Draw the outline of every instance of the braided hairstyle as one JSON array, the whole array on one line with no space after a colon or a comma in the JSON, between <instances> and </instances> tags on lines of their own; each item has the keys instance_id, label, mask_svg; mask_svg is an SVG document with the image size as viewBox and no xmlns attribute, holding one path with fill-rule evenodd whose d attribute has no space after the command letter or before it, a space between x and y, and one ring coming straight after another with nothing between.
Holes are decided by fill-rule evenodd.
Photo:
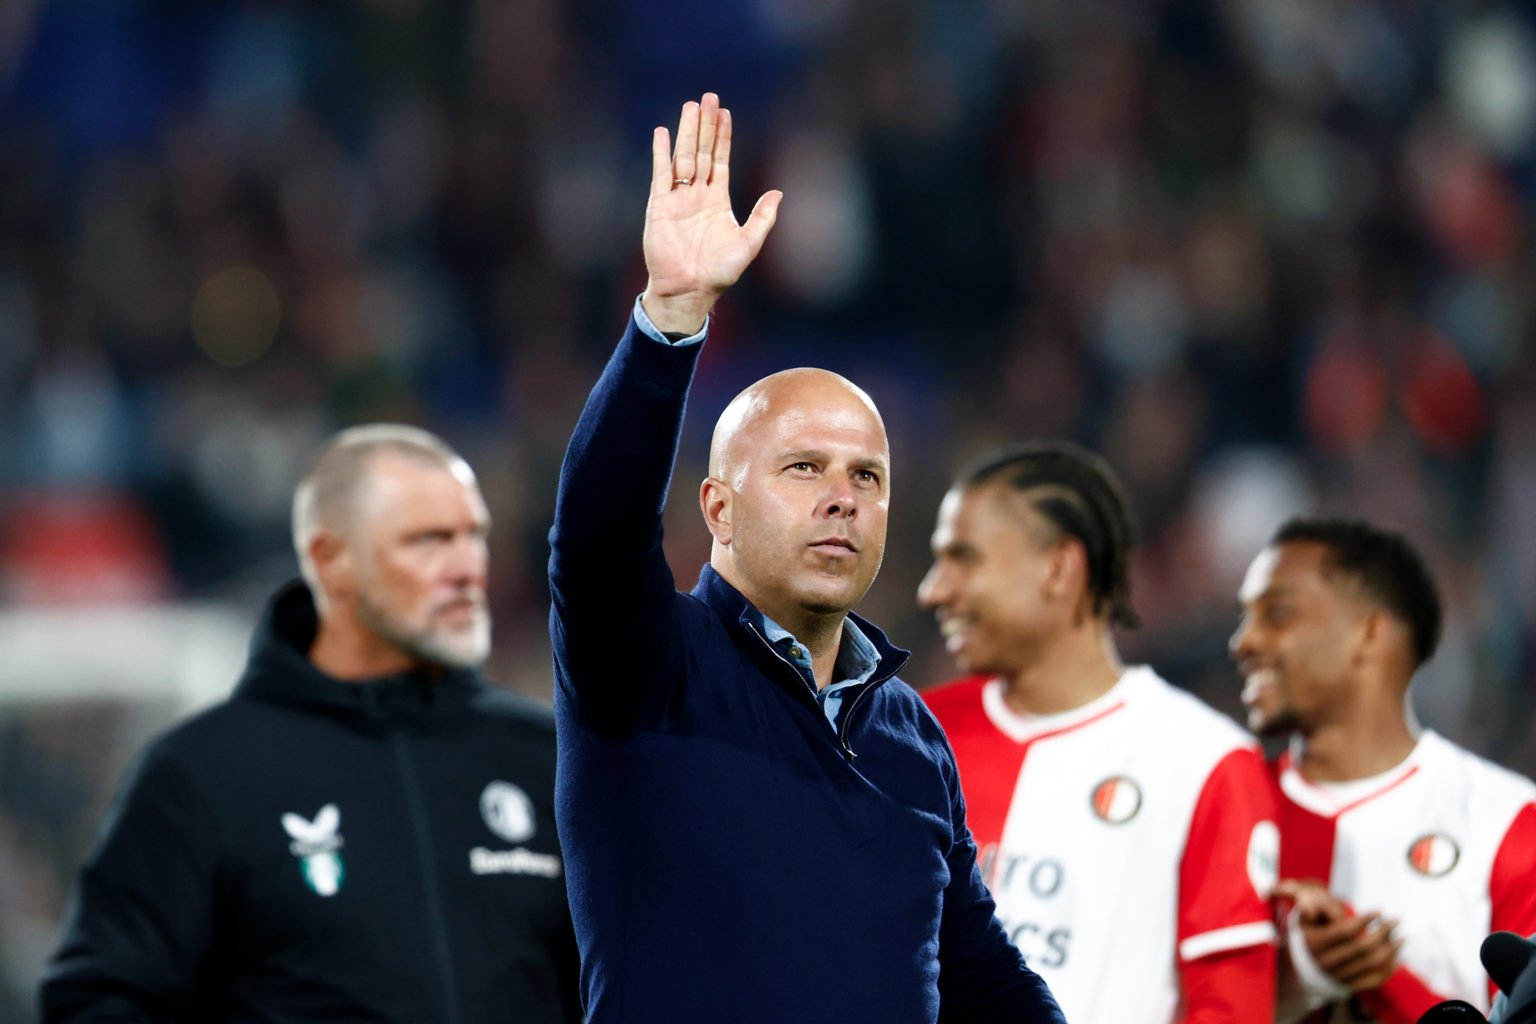
<instances>
[{"instance_id":1,"label":"braided hairstyle","mask_svg":"<svg viewBox=\"0 0 1536 1024\"><path fill-rule=\"evenodd\" d=\"M1116 625L1134 629L1140 621L1131 603L1129 577L1132 528L1121 486L1105 459L1071 442L1052 440L1015 444L989 452L962 469L954 485L965 490L995 483L1021 495L1055 532L1048 542L1071 536L1080 542L1086 554L1088 588L1094 613Z\"/></svg>"}]
</instances>

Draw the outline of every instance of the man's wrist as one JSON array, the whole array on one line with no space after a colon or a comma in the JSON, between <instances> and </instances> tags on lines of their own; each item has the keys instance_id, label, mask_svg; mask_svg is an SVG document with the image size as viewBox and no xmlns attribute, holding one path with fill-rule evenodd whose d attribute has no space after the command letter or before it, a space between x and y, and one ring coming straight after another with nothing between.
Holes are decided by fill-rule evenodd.
<instances>
[{"instance_id":1,"label":"man's wrist","mask_svg":"<svg viewBox=\"0 0 1536 1024\"><path fill-rule=\"evenodd\" d=\"M643 305L639 296L637 296L632 309L634 322L639 331L654 342L673 346L698 344L702 342L706 336L707 324L694 334L685 335L680 332L663 332L652 322Z\"/></svg>"},{"instance_id":2,"label":"man's wrist","mask_svg":"<svg viewBox=\"0 0 1536 1024\"><path fill-rule=\"evenodd\" d=\"M705 293L689 293L671 296L661 296L648 287L641 297L642 307L653 325L664 334L688 337L697 334L703 329L718 295Z\"/></svg>"}]
</instances>

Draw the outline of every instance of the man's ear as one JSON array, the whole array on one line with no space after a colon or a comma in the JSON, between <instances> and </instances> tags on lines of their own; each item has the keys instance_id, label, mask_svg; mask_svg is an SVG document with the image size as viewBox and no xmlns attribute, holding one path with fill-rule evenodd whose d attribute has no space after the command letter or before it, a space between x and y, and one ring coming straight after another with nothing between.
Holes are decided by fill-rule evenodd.
<instances>
[{"instance_id":1,"label":"man's ear","mask_svg":"<svg viewBox=\"0 0 1536 1024\"><path fill-rule=\"evenodd\" d=\"M1393 616L1381 609L1374 609L1364 614L1356 628L1356 652L1361 661L1376 661L1397 656L1410 657L1411 641L1404 626Z\"/></svg>"},{"instance_id":2,"label":"man's ear","mask_svg":"<svg viewBox=\"0 0 1536 1024\"><path fill-rule=\"evenodd\" d=\"M333 602L339 598L347 598L356 592L356 568L354 558L350 548L339 535L322 528L316 532L309 542L308 551L321 586L329 601Z\"/></svg>"},{"instance_id":3,"label":"man's ear","mask_svg":"<svg viewBox=\"0 0 1536 1024\"><path fill-rule=\"evenodd\" d=\"M1053 597L1065 597L1080 588L1086 592L1086 555L1081 542L1072 537L1065 537L1053 544L1048 552L1044 585L1048 594Z\"/></svg>"},{"instance_id":4,"label":"man's ear","mask_svg":"<svg viewBox=\"0 0 1536 1024\"><path fill-rule=\"evenodd\" d=\"M699 498L701 511L707 527L716 542L727 546L731 543L733 532L732 517L734 493L723 481L713 477L706 477L701 484Z\"/></svg>"}]
</instances>

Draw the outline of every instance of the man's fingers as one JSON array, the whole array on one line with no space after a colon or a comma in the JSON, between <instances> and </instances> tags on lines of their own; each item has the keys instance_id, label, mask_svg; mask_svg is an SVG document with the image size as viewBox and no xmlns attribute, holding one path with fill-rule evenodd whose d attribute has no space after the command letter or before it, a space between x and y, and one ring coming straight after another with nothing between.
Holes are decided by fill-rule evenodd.
<instances>
[{"instance_id":1,"label":"man's fingers","mask_svg":"<svg viewBox=\"0 0 1536 1024\"><path fill-rule=\"evenodd\" d=\"M1390 954L1392 942L1392 932L1390 927L1378 923L1346 937L1314 952L1314 957L1319 967L1338 977L1341 972L1348 971L1356 973L1360 970L1359 964L1371 962L1373 957L1384 952Z\"/></svg>"},{"instance_id":2,"label":"man's fingers","mask_svg":"<svg viewBox=\"0 0 1536 1024\"><path fill-rule=\"evenodd\" d=\"M680 118L674 159L672 163L673 178L682 181L692 181L695 176L700 114L700 104L694 101L689 101L684 104Z\"/></svg>"},{"instance_id":3,"label":"man's fingers","mask_svg":"<svg viewBox=\"0 0 1536 1024\"><path fill-rule=\"evenodd\" d=\"M778 190L771 190L759 198L746 222L742 227L750 245L751 257L755 259L776 220L779 206L784 194Z\"/></svg>"},{"instance_id":4,"label":"man's fingers","mask_svg":"<svg viewBox=\"0 0 1536 1024\"><path fill-rule=\"evenodd\" d=\"M1303 925L1303 931L1309 949L1321 965L1321 955L1339 946L1353 941L1379 918L1379 913L1374 912L1363 915L1346 917L1316 925Z\"/></svg>"},{"instance_id":5,"label":"man's fingers","mask_svg":"<svg viewBox=\"0 0 1536 1024\"><path fill-rule=\"evenodd\" d=\"M1390 955L1391 940L1379 933L1370 933L1357 939L1334 946L1314 958L1318 966L1336 977L1348 972L1358 972L1363 964L1368 964L1384 953Z\"/></svg>"},{"instance_id":6,"label":"man's fingers","mask_svg":"<svg viewBox=\"0 0 1536 1024\"><path fill-rule=\"evenodd\" d=\"M666 194L672 188L672 163L668 128L658 126L653 132L652 148L653 172L651 191L653 196Z\"/></svg>"},{"instance_id":7,"label":"man's fingers","mask_svg":"<svg viewBox=\"0 0 1536 1024\"><path fill-rule=\"evenodd\" d=\"M1358 976L1351 984L1352 988L1358 992L1379 988L1387 982L1396 971L1399 965L1397 954L1402 945L1400 941L1394 944L1394 952L1392 957L1389 961L1373 971Z\"/></svg>"},{"instance_id":8,"label":"man's fingers","mask_svg":"<svg viewBox=\"0 0 1536 1024\"><path fill-rule=\"evenodd\" d=\"M714 162L710 180L711 184L718 183L721 187L729 187L729 164L732 136L732 119L729 109L721 108L719 112L717 135L714 148Z\"/></svg>"},{"instance_id":9,"label":"man's fingers","mask_svg":"<svg viewBox=\"0 0 1536 1024\"><path fill-rule=\"evenodd\" d=\"M1344 906L1316 880L1286 879L1278 882L1270 893L1274 898L1291 901L1305 922L1319 923L1344 916Z\"/></svg>"},{"instance_id":10,"label":"man's fingers","mask_svg":"<svg viewBox=\"0 0 1536 1024\"><path fill-rule=\"evenodd\" d=\"M1373 944L1359 951L1356 956L1342 963L1334 970L1330 972L1336 980L1358 991L1364 989L1379 987L1396 968L1402 943L1397 939Z\"/></svg>"},{"instance_id":11,"label":"man's fingers","mask_svg":"<svg viewBox=\"0 0 1536 1024\"><path fill-rule=\"evenodd\" d=\"M719 113L719 99L715 93L709 92L704 94L700 107L699 124L695 171L700 185L708 184L713 169Z\"/></svg>"}]
</instances>

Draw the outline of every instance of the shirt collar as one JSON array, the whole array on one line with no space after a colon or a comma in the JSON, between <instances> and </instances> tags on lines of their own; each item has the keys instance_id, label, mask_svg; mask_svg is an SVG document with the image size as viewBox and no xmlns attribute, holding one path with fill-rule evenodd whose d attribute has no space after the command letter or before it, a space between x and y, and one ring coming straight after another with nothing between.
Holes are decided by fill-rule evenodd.
<instances>
[{"instance_id":1,"label":"shirt collar","mask_svg":"<svg viewBox=\"0 0 1536 1024\"><path fill-rule=\"evenodd\" d=\"M864 683L870 679L880 664L879 653L872 642L851 618L845 618L842 639L834 666L834 683ZM760 624L767 639L777 647L786 643L799 644L796 637L765 614L759 611Z\"/></svg>"}]
</instances>

